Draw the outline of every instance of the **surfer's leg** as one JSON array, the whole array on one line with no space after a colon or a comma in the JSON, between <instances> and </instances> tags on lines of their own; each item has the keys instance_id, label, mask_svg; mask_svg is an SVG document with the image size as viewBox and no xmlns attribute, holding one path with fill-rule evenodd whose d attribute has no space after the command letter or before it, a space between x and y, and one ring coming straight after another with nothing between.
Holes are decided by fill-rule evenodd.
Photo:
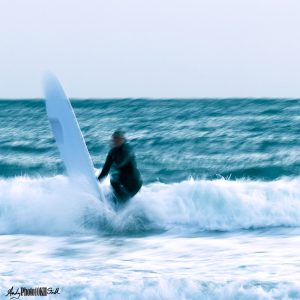
<instances>
[{"instance_id":1,"label":"surfer's leg","mask_svg":"<svg viewBox=\"0 0 300 300\"><path fill-rule=\"evenodd\" d=\"M142 186L143 183L140 179L140 181L136 182L135 186L132 187L130 191L130 196L131 198L135 196L140 190Z\"/></svg>"},{"instance_id":2,"label":"surfer's leg","mask_svg":"<svg viewBox=\"0 0 300 300\"><path fill-rule=\"evenodd\" d=\"M114 200L115 204L120 203L125 203L131 198L131 194L127 192L123 185L120 182L116 181L111 181L111 185L113 189L115 197L114 196Z\"/></svg>"}]
</instances>

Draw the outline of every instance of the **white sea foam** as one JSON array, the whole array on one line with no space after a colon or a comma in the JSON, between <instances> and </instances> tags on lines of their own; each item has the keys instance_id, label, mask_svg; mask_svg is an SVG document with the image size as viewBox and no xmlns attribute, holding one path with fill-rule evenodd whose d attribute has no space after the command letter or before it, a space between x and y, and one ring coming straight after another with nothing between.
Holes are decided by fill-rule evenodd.
<instances>
[{"instance_id":1,"label":"white sea foam","mask_svg":"<svg viewBox=\"0 0 300 300\"><path fill-rule=\"evenodd\" d=\"M72 182L66 177L60 176L49 178L39 178L17 177L13 179L0 179L0 234L16 233L59 234L78 232L85 230L110 230L118 232L154 230L215 230L226 231L278 226L300 226L300 178L284 179L270 182L252 181L232 181L221 179L212 181L202 180L190 180L178 183L168 184L156 183L144 186L139 194L126 207L119 211L114 211L108 203L102 203L91 195L81 184ZM107 180L104 184L104 190L107 195L109 188L109 184Z\"/></svg>"},{"instance_id":2,"label":"white sea foam","mask_svg":"<svg viewBox=\"0 0 300 300\"><path fill-rule=\"evenodd\" d=\"M82 187L77 184L72 184L68 178L63 176L58 176L51 178L41 178L33 179L26 177L19 177L11 179L0 180L0 234L10 233L63 234L81 230L83 217L88 207L92 205L99 210L101 203L94 198ZM105 211L102 207L101 212Z\"/></svg>"},{"instance_id":3,"label":"white sea foam","mask_svg":"<svg viewBox=\"0 0 300 300\"><path fill-rule=\"evenodd\" d=\"M188 299L231 300L249 300L258 299L262 300L279 299L299 299L300 295L300 286L296 283L276 283L248 281L236 281L225 283L207 282L203 282L195 280L183 279L177 280L164 278L164 279L143 280L132 282L129 280L123 283L125 284L118 283L117 286L108 282L97 286L87 288L84 286L68 287L64 288L65 296L63 299L74 299L74 297L79 299L111 299L115 300L122 299L147 299L151 300L160 299L180 299L184 300Z\"/></svg>"},{"instance_id":4,"label":"white sea foam","mask_svg":"<svg viewBox=\"0 0 300 300\"><path fill-rule=\"evenodd\" d=\"M233 300L250 300L257 299L261 300L280 299L299 299L300 295L300 286L296 282L292 283L261 282L251 281L236 281L219 283L217 282L206 282L189 279L183 279L163 278L159 278L134 280L127 279L122 282L110 282L107 280L103 280L97 284L93 285L88 285L84 283L73 285L60 285L59 295L52 296L53 298L66 299L112 299L110 300L128 299L132 300L139 299L151 300L162 299L180 299L184 300L188 299ZM4 286L0 286L5 292L12 285L8 283ZM55 284L52 286L57 287Z\"/></svg>"}]
</instances>

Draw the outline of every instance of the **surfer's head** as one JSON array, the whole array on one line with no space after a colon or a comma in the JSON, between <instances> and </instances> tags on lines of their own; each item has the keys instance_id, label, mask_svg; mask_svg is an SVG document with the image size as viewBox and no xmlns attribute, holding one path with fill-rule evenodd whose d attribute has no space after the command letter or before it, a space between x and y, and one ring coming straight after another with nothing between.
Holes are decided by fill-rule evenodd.
<instances>
[{"instance_id":1,"label":"surfer's head","mask_svg":"<svg viewBox=\"0 0 300 300\"><path fill-rule=\"evenodd\" d=\"M112 135L112 146L115 147L120 147L125 141L126 140L125 136L125 132L119 129L115 131Z\"/></svg>"}]
</instances>

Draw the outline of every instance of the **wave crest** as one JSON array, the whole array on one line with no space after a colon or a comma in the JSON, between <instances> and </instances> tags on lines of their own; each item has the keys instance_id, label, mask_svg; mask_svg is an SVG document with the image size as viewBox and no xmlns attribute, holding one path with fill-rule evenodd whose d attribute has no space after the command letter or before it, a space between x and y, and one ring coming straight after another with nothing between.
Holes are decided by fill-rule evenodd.
<instances>
[{"instance_id":1,"label":"wave crest","mask_svg":"<svg viewBox=\"0 0 300 300\"><path fill-rule=\"evenodd\" d=\"M300 226L300 178L282 179L270 182L240 180L236 181L221 179L211 181L205 180L191 180L170 184L155 183L143 187L140 193L123 209L117 212L113 210L109 203L103 203L91 196L85 188L78 183L71 182L67 177L59 176L49 178L39 178L17 177L13 179L0 179L0 234L21 233L50 234L65 234L82 232L87 230L106 231L117 233L135 232L136 233L157 230L165 230L177 232L208 230L227 231L279 226ZM108 180L104 183L104 193L109 194L109 185Z\"/></svg>"}]
</instances>

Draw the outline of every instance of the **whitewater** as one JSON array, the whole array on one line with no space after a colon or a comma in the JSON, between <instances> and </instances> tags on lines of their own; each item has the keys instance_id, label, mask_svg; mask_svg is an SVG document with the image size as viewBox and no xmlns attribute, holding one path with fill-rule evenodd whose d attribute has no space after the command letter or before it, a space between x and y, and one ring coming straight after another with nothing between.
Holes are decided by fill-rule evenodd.
<instances>
[{"instance_id":1,"label":"whitewater","mask_svg":"<svg viewBox=\"0 0 300 300\"><path fill-rule=\"evenodd\" d=\"M114 129L123 126L135 150L139 166L145 183L140 192L121 211L115 211L109 200L110 187L108 177L102 187L107 201L101 202L92 196L82 183L66 176L46 116L43 100L0 101L0 259L0 299L9 299L6 292L12 287L50 287L60 289L60 295L49 295L48 299L300 299L300 159L300 128L300 100L273 99L131 100L77 100L72 102L95 166L101 168L109 147L109 138Z\"/></svg>"}]
</instances>

